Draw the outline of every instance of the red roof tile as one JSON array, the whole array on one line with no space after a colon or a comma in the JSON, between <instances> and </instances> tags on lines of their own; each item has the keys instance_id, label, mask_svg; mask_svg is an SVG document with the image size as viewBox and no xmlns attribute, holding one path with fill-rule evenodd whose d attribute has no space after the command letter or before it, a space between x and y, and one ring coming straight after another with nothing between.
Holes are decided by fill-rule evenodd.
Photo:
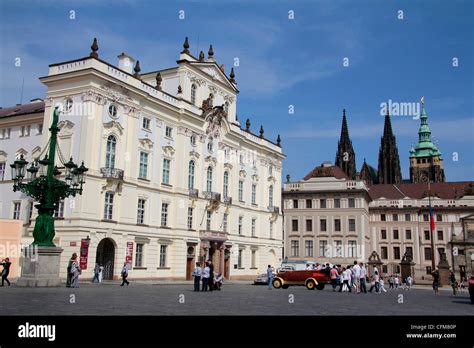
<instances>
[{"instance_id":1,"label":"red roof tile","mask_svg":"<svg viewBox=\"0 0 474 348\"><path fill-rule=\"evenodd\" d=\"M0 109L0 118L3 118L16 116L37 113L44 112L45 106L45 105L44 101L35 101L37 102L33 102L16 106L4 108Z\"/></svg>"},{"instance_id":2,"label":"red roof tile","mask_svg":"<svg viewBox=\"0 0 474 348\"><path fill-rule=\"evenodd\" d=\"M322 165L316 167L303 178L303 180L309 180L310 178L317 177L334 177L337 179L344 179L349 180L349 178L342 169L341 169L337 166L331 166L325 167Z\"/></svg>"},{"instance_id":3,"label":"red roof tile","mask_svg":"<svg viewBox=\"0 0 474 348\"><path fill-rule=\"evenodd\" d=\"M427 196L428 192L428 183L404 183L395 185L389 184L371 185L369 188L369 194L372 199L377 199L383 197L389 199L399 199L407 197L415 199L421 199ZM431 189L431 194L442 199L453 199L461 197L465 195L467 190L472 182L467 181L465 182L447 182L433 183L430 185Z\"/></svg>"}]
</instances>

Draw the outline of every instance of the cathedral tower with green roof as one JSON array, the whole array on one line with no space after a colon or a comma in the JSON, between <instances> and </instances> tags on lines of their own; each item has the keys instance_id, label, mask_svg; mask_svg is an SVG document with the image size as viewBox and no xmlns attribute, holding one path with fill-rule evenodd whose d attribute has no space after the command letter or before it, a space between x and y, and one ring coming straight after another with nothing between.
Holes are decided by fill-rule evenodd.
<instances>
[{"instance_id":1,"label":"cathedral tower with green roof","mask_svg":"<svg viewBox=\"0 0 474 348\"><path fill-rule=\"evenodd\" d=\"M444 182L445 180L443 161L441 153L437 147L431 140L431 132L429 128L427 120L428 118L424 106L424 100L422 97L422 107L420 119L421 123L418 133L419 135L419 140L415 147L412 147L410 151L410 180L412 183L433 182Z\"/></svg>"}]
</instances>

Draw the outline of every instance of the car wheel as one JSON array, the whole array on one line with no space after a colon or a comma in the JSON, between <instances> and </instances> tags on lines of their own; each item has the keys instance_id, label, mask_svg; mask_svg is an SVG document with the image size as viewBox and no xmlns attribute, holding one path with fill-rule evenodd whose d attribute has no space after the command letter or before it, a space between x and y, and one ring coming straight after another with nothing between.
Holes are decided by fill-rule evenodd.
<instances>
[{"instance_id":1,"label":"car wheel","mask_svg":"<svg viewBox=\"0 0 474 348\"><path fill-rule=\"evenodd\" d=\"M274 279L272 283L274 288L278 289L282 287L282 283L280 279Z\"/></svg>"},{"instance_id":2,"label":"car wheel","mask_svg":"<svg viewBox=\"0 0 474 348\"><path fill-rule=\"evenodd\" d=\"M325 286L325 284L318 283L320 284L316 285L316 289L321 290L323 290Z\"/></svg>"},{"instance_id":3,"label":"car wheel","mask_svg":"<svg viewBox=\"0 0 474 348\"><path fill-rule=\"evenodd\" d=\"M283 290L284 289L288 289L289 287L289 285L285 284L287 285L282 285Z\"/></svg>"},{"instance_id":4,"label":"car wheel","mask_svg":"<svg viewBox=\"0 0 474 348\"><path fill-rule=\"evenodd\" d=\"M306 286L308 290L314 290L314 289L316 285L314 281L315 280L310 280L312 279L306 281Z\"/></svg>"}]
</instances>

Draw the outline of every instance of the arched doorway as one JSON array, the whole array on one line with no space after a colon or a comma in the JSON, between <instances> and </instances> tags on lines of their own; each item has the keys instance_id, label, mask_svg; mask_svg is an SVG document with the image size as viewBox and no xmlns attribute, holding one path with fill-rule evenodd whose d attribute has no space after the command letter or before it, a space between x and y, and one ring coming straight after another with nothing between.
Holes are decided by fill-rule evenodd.
<instances>
[{"instance_id":1,"label":"arched doorway","mask_svg":"<svg viewBox=\"0 0 474 348\"><path fill-rule=\"evenodd\" d=\"M113 280L114 270L115 246L112 240L108 238L103 238L105 239L101 240L97 248L96 259L96 263L104 267L103 271L102 280Z\"/></svg>"}]
</instances>

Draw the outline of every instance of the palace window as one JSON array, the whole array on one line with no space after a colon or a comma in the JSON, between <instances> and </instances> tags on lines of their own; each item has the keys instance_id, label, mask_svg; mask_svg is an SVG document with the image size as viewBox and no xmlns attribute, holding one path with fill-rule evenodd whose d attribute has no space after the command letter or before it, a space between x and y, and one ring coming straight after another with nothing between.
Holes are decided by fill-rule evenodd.
<instances>
[{"instance_id":1,"label":"palace window","mask_svg":"<svg viewBox=\"0 0 474 348\"><path fill-rule=\"evenodd\" d=\"M191 103L194 105L196 105L196 96L197 88L195 84L192 84L191 89Z\"/></svg>"},{"instance_id":2,"label":"palace window","mask_svg":"<svg viewBox=\"0 0 474 348\"><path fill-rule=\"evenodd\" d=\"M212 192L213 176L213 168L208 166L207 173L206 189L208 192Z\"/></svg>"},{"instance_id":3,"label":"palace window","mask_svg":"<svg viewBox=\"0 0 474 348\"><path fill-rule=\"evenodd\" d=\"M229 178L229 174L226 170L224 173L223 182L223 194L224 198L227 198L228 196Z\"/></svg>"},{"instance_id":4,"label":"palace window","mask_svg":"<svg viewBox=\"0 0 474 348\"><path fill-rule=\"evenodd\" d=\"M424 222L428 222L429 220L429 215L427 214L423 214L423 220Z\"/></svg>"},{"instance_id":5,"label":"palace window","mask_svg":"<svg viewBox=\"0 0 474 348\"><path fill-rule=\"evenodd\" d=\"M438 230L437 233L437 239L440 241L444 240L443 230L442 232L442 230Z\"/></svg>"},{"instance_id":6,"label":"palace window","mask_svg":"<svg viewBox=\"0 0 474 348\"><path fill-rule=\"evenodd\" d=\"M293 201L293 207L294 209L298 209L298 201L299 200L295 199Z\"/></svg>"},{"instance_id":7,"label":"palace window","mask_svg":"<svg viewBox=\"0 0 474 348\"><path fill-rule=\"evenodd\" d=\"M195 146L196 144L196 136L193 134L190 138L190 142L192 146Z\"/></svg>"},{"instance_id":8,"label":"palace window","mask_svg":"<svg viewBox=\"0 0 474 348\"><path fill-rule=\"evenodd\" d=\"M398 214L393 214L392 217L393 222L394 221L398 221Z\"/></svg>"},{"instance_id":9,"label":"palace window","mask_svg":"<svg viewBox=\"0 0 474 348\"><path fill-rule=\"evenodd\" d=\"M115 168L116 147L116 137L113 135L109 135L108 140L107 138L106 153L106 160L105 167L111 169Z\"/></svg>"},{"instance_id":10,"label":"palace window","mask_svg":"<svg viewBox=\"0 0 474 348\"><path fill-rule=\"evenodd\" d=\"M325 219L321 219L320 222L320 230L321 232L325 232L327 229L327 220Z\"/></svg>"},{"instance_id":11,"label":"palace window","mask_svg":"<svg viewBox=\"0 0 474 348\"><path fill-rule=\"evenodd\" d=\"M273 207L273 186L270 186L269 189L269 207Z\"/></svg>"},{"instance_id":12,"label":"palace window","mask_svg":"<svg viewBox=\"0 0 474 348\"><path fill-rule=\"evenodd\" d=\"M381 214L381 221L386 221L386 215L385 214Z\"/></svg>"},{"instance_id":13,"label":"palace window","mask_svg":"<svg viewBox=\"0 0 474 348\"><path fill-rule=\"evenodd\" d=\"M385 229L382 229L381 232L381 239L387 239L387 233Z\"/></svg>"},{"instance_id":14,"label":"palace window","mask_svg":"<svg viewBox=\"0 0 474 348\"><path fill-rule=\"evenodd\" d=\"M348 241L348 257L357 257L356 241L350 240L352 241Z\"/></svg>"},{"instance_id":15,"label":"palace window","mask_svg":"<svg viewBox=\"0 0 474 348\"><path fill-rule=\"evenodd\" d=\"M291 243L291 256L295 257L299 256L299 241L297 240L292 240Z\"/></svg>"},{"instance_id":16,"label":"palace window","mask_svg":"<svg viewBox=\"0 0 474 348\"><path fill-rule=\"evenodd\" d=\"M412 239L412 234L411 229L406 229L405 234L405 239L410 240Z\"/></svg>"},{"instance_id":17,"label":"palace window","mask_svg":"<svg viewBox=\"0 0 474 348\"><path fill-rule=\"evenodd\" d=\"M398 240L399 238L399 233L398 229L394 229L393 232L393 239Z\"/></svg>"},{"instance_id":18,"label":"palace window","mask_svg":"<svg viewBox=\"0 0 474 348\"><path fill-rule=\"evenodd\" d=\"M5 177L6 167L6 163L4 162L0 162L0 181L4 181Z\"/></svg>"},{"instance_id":19,"label":"palace window","mask_svg":"<svg viewBox=\"0 0 474 348\"><path fill-rule=\"evenodd\" d=\"M311 240L306 240L305 243L305 256L308 257L313 257L313 241Z\"/></svg>"},{"instance_id":20,"label":"palace window","mask_svg":"<svg viewBox=\"0 0 474 348\"><path fill-rule=\"evenodd\" d=\"M320 240L319 243L319 253L320 257L326 257L327 255L327 243L329 243L325 240Z\"/></svg>"},{"instance_id":21,"label":"palace window","mask_svg":"<svg viewBox=\"0 0 474 348\"><path fill-rule=\"evenodd\" d=\"M165 136L168 138L172 138L172 127L166 126L165 131Z\"/></svg>"},{"instance_id":22,"label":"palace window","mask_svg":"<svg viewBox=\"0 0 474 348\"><path fill-rule=\"evenodd\" d=\"M348 207L351 208L355 208L355 199L353 198L349 198L348 201Z\"/></svg>"},{"instance_id":23,"label":"palace window","mask_svg":"<svg viewBox=\"0 0 474 348\"><path fill-rule=\"evenodd\" d=\"M137 224L144 224L145 214L145 199L138 199L137 218Z\"/></svg>"},{"instance_id":24,"label":"palace window","mask_svg":"<svg viewBox=\"0 0 474 348\"><path fill-rule=\"evenodd\" d=\"M143 263L143 254L144 244L138 243L136 244L135 267L142 267Z\"/></svg>"},{"instance_id":25,"label":"palace window","mask_svg":"<svg viewBox=\"0 0 474 348\"><path fill-rule=\"evenodd\" d=\"M411 215L409 214L405 214L405 221L411 221Z\"/></svg>"},{"instance_id":26,"label":"palace window","mask_svg":"<svg viewBox=\"0 0 474 348\"><path fill-rule=\"evenodd\" d=\"M190 190L194 189L194 180L195 166L195 162L192 160L191 160L188 165L188 189Z\"/></svg>"},{"instance_id":27,"label":"palace window","mask_svg":"<svg viewBox=\"0 0 474 348\"><path fill-rule=\"evenodd\" d=\"M406 247L405 250L406 253L411 255L412 257L414 256L413 253L413 248L411 247Z\"/></svg>"},{"instance_id":28,"label":"palace window","mask_svg":"<svg viewBox=\"0 0 474 348\"><path fill-rule=\"evenodd\" d=\"M243 221L243 217L241 216L239 216L238 223L238 234L241 235L242 235Z\"/></svg>"},{"instance_id":29,"label":"palace window","mask_svg":"<svg viewBox=\"0 0 474 348\"><path fill-rule=\"evenodd\" d=\"M106 192L105 195L104 214L104 219L107 220L112 220L113 216L113 207L114 197L114 193L110 192Z\"/></svg>"},{"instance_id":30,"label":"palace window","mask_svg":"<svg viewBox=\"0 0 474 348\"><path fill-rule=\"evenodd\" d=\"M18 220L20 219L21 209L21 202L14 202L13 205L13 219Z\"/></svg>"},{"instance_id":31,"label":"palace window","mask_svg":"<svg viewBox=\"0 0 474 348\"><path fill-rule=\"evenodd\" d=\"M63 218L64 216L64 199L61 199L58 203L54 212L54 218Z\"/></svg>"},{"instance_id":32,"label":"palace window","mask_svg":"<svg viewBox=\"0 0 474 348\"><path fill-rule=\"evenodd\" d=\"M148 153L144 152L140 152L139 172L139 178L144 179L148 178L147 177L148 158Z\"/></svg>"},{"instance_id":33,"label":"palace window","mask_svg":"<svg viewBox=\"0 0 474 348\"><path fill-rule=\"evenodd\" d=\"M311 219L307 219L306 222L306 231L311 232L312 230L312 221Z\"/></svg>"},{"instance_id":34,"label":"palace window","mask_svg":"<svg viewBox=\"0 0 474 348\"><path fill-rule=\"evenodd\" d=\"M326 199L320 199L320 208L326 208Z\"/></svg>"},{"instance_id":35,"label":"palace window","mask_svg":"<svg viewBox=\"0 0 474 348\"><path fill-rule=\"evenodd\" d=\"M355 232L356 230L356 228L355 219L348 219L349 225L349 231L351 232Z\"/></svg>"},{"instance_id":36,"label":"palace window","mask_svg":"<svg viewBox=\"0 0 474 348\"><path fill-rule=\"evenodd\" d=\"M256 204L256 184L252 184L252 190L251 197L252 195L251 199L252 204Z\"/></svg>"},{"instance_id":37,"label":"palace window","mask_svg":"<svg viewBox=\"0 0 474 348\"><path fill-rule=\"evenodd\" d=\"M342 245L342 241L340 240L336 240L334 241L335 247L335 257L342 257L343 255Z\"/></svg>"},{"instance_id":38,"label":"palace window","mask_svg":"<svg viewBox=\"0 0 474 348\"><path fill-rule=\"evenodd\" d=\"M432 260L432 251L431 247L425 247L424 250L424 258L427 262L428 261Z\"/></svg>"},{"instance_id":39,"label":"palace window","mask_svg":"<svg viewBox=\"0 0 474 348\"><path fill-rule=\"evenodd\" d=\"M161 220L161 226L164 227L168 226L168 212L169 204L167 203L162 203Z\"/></svg>"},{"instance_id":40,"label":"palace window","mask_svg":"<svg viewBox=\"0 0 474 348\"><path fill-rule=\"evenodd\" d=\"M334 227L335 231L339 232L340 230L341 232L341 220L339 219L335 219L334 222Z\"/></svg>"},{"instance_id":41,"label":"palace window","mask_svg":"<svg viewBox=\"0 0 474 348\"><path fill-rule=\"evenodd\" d=\"M238 267L239 269L243 268L242 259L243 261L243 251L244 251L243 249L239 249L238 254Z\"/></svg>"},{"instance_id":42,"label":"palace window","mask_svg":"<svg viewBox=\"0 0 474 348\"><path fill-rule=\"evenodd\" d=\"M388 259L388 248L386 247L381 247L381 259Z\"/></svg>"},{"instance_id":43,"label":"palace window","mask_svg":"<svg viewBox=\"0 0 474 348\"><path fill-rule=\"evenodd\" d=\"M394 247L393 250L394 254L394 258L395 260L399 260L400 258L400 248L398 247Z\"/></svg>"},{"instance_id":44,"label":"palace window","mask_svg":"<svg viewBox=\"0 0 474 348\"><path fill-rule=\"evenodd\" d=\"M188 208L187 225L188 229L192 229L193 225L193 209L192 207L188 207Z\"/></svg>"},{"instance_id":45,"label":"palace window","mask_svg":"<svg viewBox=\"0 0 474 348\"><path fill-rule=\"evenodd\" d=\"M160 248L160 255L159 266L160 268L164 268L166 267L167 255L167 245L161 245Z\"/></svg>"},{"instance_id":46,"label":"palace window","mask_svg":"<svg viewBox=\"0 0 474 348\"><path fill-rule=\"evenodd\" d=\"M206 228L209 232L211 230L212 224L212 212L208 210L206 212Z\"/></svg>"},{"instance_id":47,"label":"palace window","mask_svg":"<svg viewBox=\"0 0 474 348\"><path fill-rule=\"evenodd\" d=\"M306 202L306 209L311 209L312 207L312 201L311 199L307 199Z\"/></svg>"},{"instance_id":48,"label":"palace window","mask_svg":"<svg viewBox=\"0 0 474 348\"><path fill-rule=\"evenodd\" d=\"M239 201L243 202L243 186L244 182L241 180L239 180L238 187L238 197Z\"/></svg>"},{"instance_id":49,"label":"palace window","mask_svg":"<svg viewBox=\"0 0 474 348\"><path fill-rule=\"evenodd\" d=\"M150 124L151 122L149 118L143 117L142 124L142 128L147 129L145 130L150 130Z\"/></svg>"},{"instance_id":50,"label":"palace window","mask_svg":"<svg viewBox=\"0 0 474 348\"><path fill-rule=\"evenodd\" d=\"M113 118L116 118L117 116L117 106L113 104L111 104L108 109L109 116Z\"/></svg>"},{"instance_id":51,"label":"palace window","mask_svg":"<svg viewBox=\"0 0 474 348\"><path fill-rule=\"evenodd\" d=\"M229 214L225 213L223 215L223 232L228 232L228 215Z\"/></svg>"},{"instance_id":52,"label":"palace window","mask_svg":"<svg viewBox=\"0 0 474 348\"><path fill-rule=\"evenodd\" d=\"M425 240L430 240L430 232L429 230L425 230L424 232L424 236Z\"/></svg>"},{"instance_id":53,"label":"palace window","mask_svg":"<svg viewBox=\"0 0 474 348\"><path fill-rule=\"evenodd\" d=\"M335 198L334 201L334 207L336 208L340 208L341 204L340 206L340 200L339 198Z\"/></svg>"},{"instance_id":54,"label":"palace window","mask_svg":"<svg viewBox=\"0 0 474 348\"><path fill-rule=\"evenodd\" d=\"M170 162L172 162L168 159L163 159L163 176L162 180L163 184L169 184L170 172Z\"/></svg>"},{"instance_id":55,"label":"palace window","mask_svg":"<svg viewBox=\"0 0 474 348\"><path fill-rule=\"evenodd\" d=\"M298 231L298 220L294 219L292 221L292 231Z\"/></svg>"},{"instance_id":56,"label":"palace window","mask_svg":"<svg viewBox=\"0 0 474 348\"><path fill-rule=\"evenodd\" d=\"M254 218L252 218L251 225L251 233L252 237L255 237L256 235L256 219Z\"/></svg>"},{"instance_id":57,"label":"palace window","mask_svg":"<svg viewBox=\"0 0 474 348\"><path fill-rule=\"evenodd\" d=\"M436 221L438 222L442 222L442 215L441 214L437 214L436 217Z\"/></svg>"}]
</instances>

